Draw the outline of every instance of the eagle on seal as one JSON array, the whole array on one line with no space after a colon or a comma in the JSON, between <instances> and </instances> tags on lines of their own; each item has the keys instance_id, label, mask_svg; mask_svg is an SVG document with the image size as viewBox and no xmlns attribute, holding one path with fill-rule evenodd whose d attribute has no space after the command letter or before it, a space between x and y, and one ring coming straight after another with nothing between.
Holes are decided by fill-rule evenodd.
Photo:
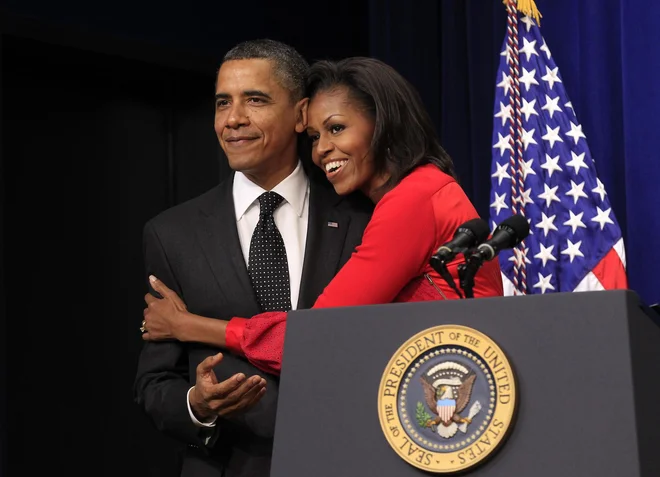
<instances>
[{"instance_id":1,"label":"eagle on seal","mask_svg":"<svg viewBox=\"0 0 660 477\"><path fill-rule=\"evenodd\" d=\"M460 427L463 432L472 421L471 417L464 417L460 414L467 406L470 401L474 384L477 376L474 372L456 362L448 361L434 367L421 378L426 404L430 411L434 413L436 417L427 421L425 426L430 427L440 435L446 438L452 437Z\"/></svg>"}]
</instances>

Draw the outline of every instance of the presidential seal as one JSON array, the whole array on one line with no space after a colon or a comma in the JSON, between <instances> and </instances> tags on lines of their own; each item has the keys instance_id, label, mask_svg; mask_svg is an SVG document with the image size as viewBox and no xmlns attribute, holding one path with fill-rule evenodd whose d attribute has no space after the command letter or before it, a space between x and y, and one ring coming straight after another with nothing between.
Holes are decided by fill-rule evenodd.
<instances>
[{"instance_id":1,"label":"presidential seal","mask_svg":"<svg viewBox=\"0 0 660 477\"><path fill-rule=\"evenodd\" d=\"M442 325L424 331L414 336L400 347L387 365L379 386L378 407L381 426L389 444L400 457L410 464L426 471L438 473L450 473L465 470L482 462L502 444L512 423L516 404L516 386L513 371L504 353L491 339L477 330L457 325Z\"/></svg>"}]
</instances>

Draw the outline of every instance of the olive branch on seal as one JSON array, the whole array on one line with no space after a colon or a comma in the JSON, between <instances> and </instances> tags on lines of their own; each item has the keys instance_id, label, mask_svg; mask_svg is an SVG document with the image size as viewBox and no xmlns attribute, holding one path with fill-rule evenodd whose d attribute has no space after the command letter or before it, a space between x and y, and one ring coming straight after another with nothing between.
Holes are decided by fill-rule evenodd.
<instances>
[{"instance_id":1,"label":"olive branch on seal","mask_svg":"<svg viewBox=\"0 0 660 477\"><path fill-rule=\"evenodd\" d=\"M426 409L422 403L418 401L416 409L416 420L419 426L423 428L426 427L426 423L433 417L426 411Z\"/></svg>"}]
</instances>

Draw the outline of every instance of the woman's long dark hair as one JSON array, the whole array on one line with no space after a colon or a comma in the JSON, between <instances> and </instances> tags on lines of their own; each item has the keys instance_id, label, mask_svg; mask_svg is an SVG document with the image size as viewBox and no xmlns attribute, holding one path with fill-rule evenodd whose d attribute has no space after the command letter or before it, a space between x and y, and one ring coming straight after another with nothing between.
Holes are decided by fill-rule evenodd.
<instances>
[{"instance_id":1,"label":"woman's long dark hair","mask_svg":"<svg viewBox=\"0 0 660 477\"><path fill-rule=\"evenodd\" d=\"M391 179L382 187L391 188L397 184L416 167L428 163L434 164L441 170L456 179L452 160L441 146L431 120L416 89L392 67L376 59L363 57L352 57L335 62L329 61L319 61L312 65L307 81L306 94L311 100L318 93L346 86L350 98L358 102L364 111L372 116L375 126L371 145L376 174L388 173Z\"/></svg>"}]
</instances>

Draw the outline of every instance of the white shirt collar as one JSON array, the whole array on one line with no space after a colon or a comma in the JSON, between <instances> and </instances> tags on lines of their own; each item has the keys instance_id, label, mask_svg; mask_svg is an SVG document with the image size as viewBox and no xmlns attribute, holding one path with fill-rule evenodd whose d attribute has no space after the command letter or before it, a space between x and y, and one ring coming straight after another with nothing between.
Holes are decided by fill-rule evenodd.
<instances>
[{"instance_id":1,"label":"white shirt collar","mask_svg":"<svg viewBox=\"0 0 660 477\"><path fill-rule=\"evenodd\" d=\"M300 160L294 171L271 190L277 193L287 202L291 205L298 216L302 217L304 202L307 191L309 180L305 173ZM236 220L239 221L249 208L266 190L251 181L241 172L236 172L234 177L233 186L233 194L235 209Z\"/></svg>"}]
</instances>

